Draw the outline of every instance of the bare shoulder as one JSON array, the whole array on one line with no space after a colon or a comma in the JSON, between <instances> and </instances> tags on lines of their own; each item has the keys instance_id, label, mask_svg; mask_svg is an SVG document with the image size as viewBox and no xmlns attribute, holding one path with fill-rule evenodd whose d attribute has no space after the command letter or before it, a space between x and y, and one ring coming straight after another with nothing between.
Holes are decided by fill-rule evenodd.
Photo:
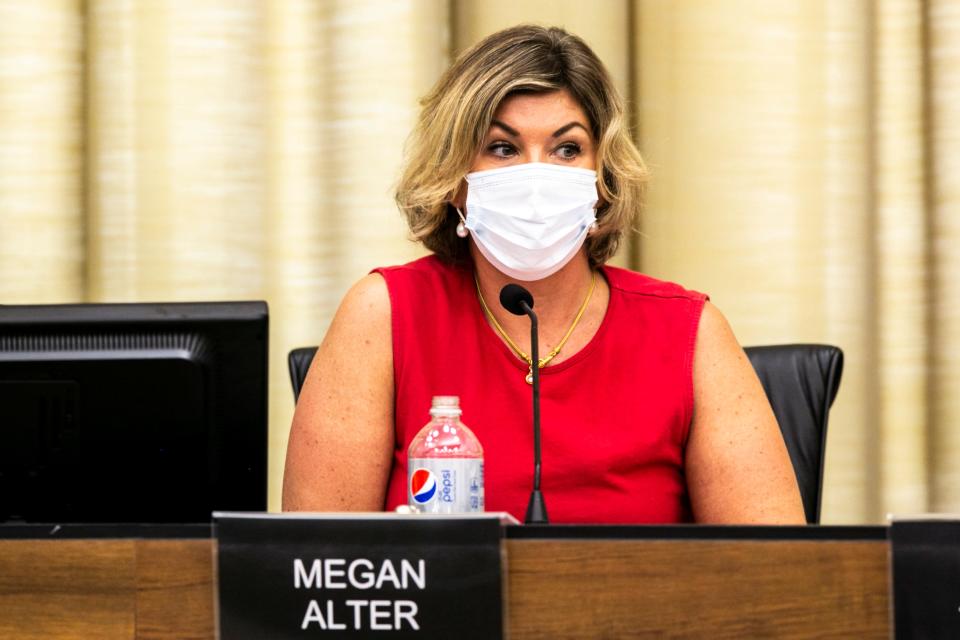
<instances>
[{"instance_id":1,"label":"bare shoulder","mask_svg":"<svg viewBox=\"0 0 960 640\"><path fill-rule=\"evenodd\" d=\"M356 373L359 364L372 368L372 373L384 376L388 368L392 369L392 353L391 310L388 290L384 278L375 272L367 275L352 286L345 295L318 350L304 387L304 400L308 404L314 400L313 387L325 376L335 376L339 378ZM377 376L363 376L355 389L362 392L364 380L375 381ZM349 358L357 358L357 362L351 363Z\"/></svg>"},{"instance_id":2,"label":"bare shoulder","mask_svg":"<svg viewBox=\"0 0 960 640\"><path fill-rule=\"evenodd\" d=\"M697 521L710 522L771 523L804 522L803 513L795 476L777 423L757 376L724 315L709 301L704 307L698 331L694 361L694 416L686 454L686 467L692 507Z\"/></svg>"},{"instance_id":3,"label":"bare shoulder","mask_svg":"<svg viewBox=\"0 0 960 640\"><path fill-rule=\"evenodd\" d=\"M386 283L381 275L371 273L356 283L345 296L312 363L298 402L291 427L284 478L283 505L284 510L382 510L393 448L393 368L390 300Z\"/></svg>"},{"instance_id":4,"label":"bare shoulder","mask_svg":"<svg viewBox=\"0 0 960 640\"><path fill-rule=\"evenodd\" d=\"M358 320L368 317L374 321L390 320L390 303L389 294L385 279L378 273L374 272L367 275L355 283L346 293L338 311L336 320L343 316L353 316L359 314L360 318L351 318Z\"/></svg>"},{"instance_id":5,"label":"bare shoulder","mask_svg":"<svg viewBox=\"0 0 960 640\"><path fill-rule=\"evenodd\" d=\"M764 408L769 409L767 400L755 372L725 315L708 300L704 305L698 329L694 359L695 409L710 407L714 402L725 401L729 402L741 398L760 400Z\"/></svg>"},{"instance_id":6,"label":"bare shoulder","mask_svg":"<svg viewBox=\"0 0 960 640\"><path fill-rule=\"evenodd\" d=\"M726 360L729 365L729 358L737 360L742 350L727 319L713 303L706 301L702 312L698 331L695 357L699 364L711 363L718 366L722 366Z\"/></svg>"}]
</instances>

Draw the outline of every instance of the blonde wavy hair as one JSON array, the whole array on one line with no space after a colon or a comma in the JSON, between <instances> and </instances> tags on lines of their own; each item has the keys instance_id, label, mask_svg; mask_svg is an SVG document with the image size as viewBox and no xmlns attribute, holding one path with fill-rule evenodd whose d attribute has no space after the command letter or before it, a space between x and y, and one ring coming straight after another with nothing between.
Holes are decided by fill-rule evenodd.
<instances>
[{"instance_id":1,"label":"blonde wavy hair","mask_svg":"<svg viewBox=\"0 0 960 640\"><path fill-rule=\"evenodd\" d=\"M566 88L587 114L597 146L598 191L602 202L597 214L598 230L587 238L586 245L591 266L602 264L615 254L626 231L630 229L640 209L648 171L630 137L625 118L625 106L601 61L582 39L559 28L520 25L494 33L460 55L421 102L422 110L407 145L405 165L394 197L410 228L412 239L419 241L440 258L452 262L464 261L469 255L467 242L456 235L457 215L451 203L482 145L498 106L509 95L520 92L550 92Z\"/></svg>"}]
</instances>

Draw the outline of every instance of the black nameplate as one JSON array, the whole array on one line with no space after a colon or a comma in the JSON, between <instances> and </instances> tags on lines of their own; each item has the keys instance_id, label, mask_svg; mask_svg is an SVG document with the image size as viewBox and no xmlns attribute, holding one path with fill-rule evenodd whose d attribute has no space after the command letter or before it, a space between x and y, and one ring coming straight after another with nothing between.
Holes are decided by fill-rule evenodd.
<instances>
[{"instance_id":1,"label":"black nameplate","mask_svg":"<svg viewBox=\"0 0 960 640\"><path fill-rule=\"evenodd\" d=\"M215 531L218 541L218 625L220 638L356 638L360 637L502 639L504 622L502 528L498 514L470 518L374 514L364 516L222 514L215 514Z\"/></svg>"},{"instance_id":2,"label":"black nameplate","mask_svg":"<svg viewBox=\"0 0 960 640\"><path fill-rule=\"evenodd\" d=\"M895 521L890 526L894 601L894 619L896 639L960 638L960 520L930 520Z\"/></svg>"}]
</instances>

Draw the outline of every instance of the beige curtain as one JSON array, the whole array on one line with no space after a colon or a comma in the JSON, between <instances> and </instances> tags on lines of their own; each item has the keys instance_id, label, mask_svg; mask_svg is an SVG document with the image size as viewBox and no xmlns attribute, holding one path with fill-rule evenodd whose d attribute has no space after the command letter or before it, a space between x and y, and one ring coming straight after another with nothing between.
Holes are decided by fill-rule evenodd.
<instances>
[{"instance_id":1,"label":"beige curtain","mask_svg":"<svg viewBox=\"0 0 960 640\"><path fill-rule=\"evenodd\" d=\"M350 0L0 0L0 303L264 298L271 306L270 507L277 509L292 398L284 362L289 348L319 342L345 288L375 266L405 261L422 253L407 240L391 196L404 141L421 97L456 53L496 29L523 21L562 25L583 36L605 61L630 106L638 142L651 165L653 180L641 230L616 261L709 293L746 344L820 340L842 346L848 359L840 394L831 416L823 515L826 522L880 521L886 512L960 511L960 306L960 62L960 5L950 0L689 0L522 1Z\"/></svg>"}]
</instances>

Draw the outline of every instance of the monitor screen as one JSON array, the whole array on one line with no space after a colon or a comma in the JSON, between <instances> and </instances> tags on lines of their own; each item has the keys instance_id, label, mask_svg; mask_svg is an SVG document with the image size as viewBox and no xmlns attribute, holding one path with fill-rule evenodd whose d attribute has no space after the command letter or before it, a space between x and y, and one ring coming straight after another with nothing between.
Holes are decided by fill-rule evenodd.
<instances>
[{"instance_id":1,"label":"monitor screen","mask_svg":"<svg viewBox=\"0 0 960 640\"><path fill-rule=\"evenodd\" d=\"M176 523L209 522L211 510L266 510L268 312L264 302L220 302L0 306L0 522L99 522Z\"/></svg>"}]
</instances>

